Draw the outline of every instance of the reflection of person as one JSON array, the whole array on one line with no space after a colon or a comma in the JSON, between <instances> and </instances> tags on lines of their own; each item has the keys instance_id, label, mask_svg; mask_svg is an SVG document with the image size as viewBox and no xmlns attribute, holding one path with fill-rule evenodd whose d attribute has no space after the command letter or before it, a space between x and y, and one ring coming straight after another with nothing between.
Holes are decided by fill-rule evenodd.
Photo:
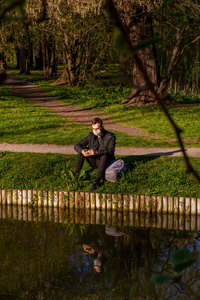
<instances>
[{"instance_id":1,"label":"reflection of person","mask_svg":"<svg viewBox=\"0 0 200 300\"><path fill-rule=\"evenodd\" d=\"M78 154L75 172L77 174L82 168L85 158L93 168L98 169L95 181L91 186L90 191L95 190L100 180L103 176L105 172L106 167L108 163L115 159L114 155L115 147L115 142L116 138L114 134L105 130L103 125L103 121L99 118L94 118L92 121L92 125L93 131L88 134L83 140L76 144L74 148Z\"/></svg>"},{"instance_id":2,"label":"reflection of person","mask_svg":"<svg viewBox=\"0 0 200 300\"><path fill-rule=\"evenodd\" d=\"M103 265L106 260L107 259L111 259L115 257L115 237L113 236L107 235L105 230L105 226L101 226L97 225L94 226L90 225L86 233L83 237L82 242L83 240L83 250L89 254L94 260L94 264L93 268L96 273L101 273L103 270Z\"/></svg>"}]
</instances>

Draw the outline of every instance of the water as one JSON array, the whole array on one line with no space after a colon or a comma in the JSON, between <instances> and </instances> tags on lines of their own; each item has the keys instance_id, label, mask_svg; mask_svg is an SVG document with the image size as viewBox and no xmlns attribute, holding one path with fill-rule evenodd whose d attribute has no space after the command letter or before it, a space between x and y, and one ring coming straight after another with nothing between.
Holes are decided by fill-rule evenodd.
<instances>
[{"instance_id":1,"label":"water","mask_svg":"<svg viewBox=\"0 0 200 300\"><path fill-rule=\"evenodd\" d=\"M197 262L191 267L185 270L182 277L184 289L190 294L191 299L200 299L200 289L199 285L200 277L199 271L200 259L199 255L200 247L200 231L164 229L163 228L124 226L123 221L121 226L114 226L109 223L103 225L75 223L75 219L71 220L70 214L60 211L59 212L62 219L54 214L43 222L37 211L24 209L4 207L1 212L0 227L0 299L57 299L177 299L188 299L188 297L178 284L171 282L161 286L153 284L150 279L155 274L172 273L170 259L176 249L186 247L192 252L192 256L197 258ZM95 260L99 254L99 262ZM94 266L94 262L100 264Z\"/></svg>"}]
</instances>

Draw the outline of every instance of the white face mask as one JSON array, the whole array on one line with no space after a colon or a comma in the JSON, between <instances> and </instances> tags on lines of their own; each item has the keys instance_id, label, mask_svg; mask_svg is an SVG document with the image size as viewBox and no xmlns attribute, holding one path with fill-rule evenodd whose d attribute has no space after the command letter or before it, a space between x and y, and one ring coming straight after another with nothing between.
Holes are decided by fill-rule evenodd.
<instances>
[{"instance_id":1,"label":"white face mask","mask_svg":"<svg viewBox=\"0 0 200 300\"><path fill-rule=\"evenodd\" d=\"M101 134L101 130L96 131L94 130L93 129L93 133L95 136L99 136Z\"/></svg>"}]
</instances>

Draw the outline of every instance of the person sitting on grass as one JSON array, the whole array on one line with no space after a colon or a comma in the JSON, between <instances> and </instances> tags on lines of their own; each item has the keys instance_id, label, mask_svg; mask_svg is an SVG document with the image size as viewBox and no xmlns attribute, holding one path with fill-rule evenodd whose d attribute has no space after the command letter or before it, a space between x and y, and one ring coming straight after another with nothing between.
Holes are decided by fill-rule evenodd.
<instances>
[{"instance_id":1,"label":"person sitting on grass","mask_svg":"<svg viewBox=\"0 0 200 300\"><path fill-rule=\"evenodd\" d=\"M106 167L111 161L115 159L114 155L115 149L115 144L116 138L114 134L104 129L103 122L100 118L94 118L92 121L92 127L93 131L88 134L85 138L75 145L74 149L78 154L76 166L75 173L76 174L81 170L85 159L93 168L98 169L95 180L90 189L90 191L94 191L99 183L101 179L104 175Z\"/></svg>"}]
</instances>

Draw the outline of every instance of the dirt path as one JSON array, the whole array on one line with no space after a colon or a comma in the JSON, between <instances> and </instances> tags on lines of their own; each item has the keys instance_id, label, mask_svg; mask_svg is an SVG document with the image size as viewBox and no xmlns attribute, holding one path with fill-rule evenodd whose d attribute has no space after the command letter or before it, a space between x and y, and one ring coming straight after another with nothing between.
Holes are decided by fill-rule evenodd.
<instances>
[{"instance_id":1,"label":"dirt path","mask_svg":"<svg viewBox=\"0 0 200 300\"><path fill-rule=\"evenodd\" d=\"M11 85L14 93L20 96L25 98L29 101L40 106L46 107L53 111L53 113L60 115L72 121L83 124L87 126L91 126L91 120L95 117L99 116L103 119L104 125L107 130L123 132L135 136L141 136L158 139L163 137L157 136L151 136L144 130L143 130L129 126L122 125L114 122L106 116L102 116L98 111L92 110L87 110L77 106L73 105L63 104L59 101L51 97L49 97L47 93L40 87L34 83L16 79L8 78L4 83Z\"/></svg>"},{"instance_id":2,"label":"dirt path","mask_svg":"<svg viewBox=\"0 0 200 300\"><path fill-rule=\"evenodd\" d=\"M68 155L69 154L77 154L74 149L74 145L70 145L64 146L65 145L37 144L11 144L3 143L1 144L0 145L0 152L6 152L4 151L13 152L21 152L44 153L55 153ZM156 156L182 156L182 151L178 148L144 148L124 147L116 147L115 155L119 155L128 156L132 155L135 156L139 155ZM188 148L186 152L187 152L188 156L193 157L200 157L200 148Z\"/></svg>"}]
</instances>

